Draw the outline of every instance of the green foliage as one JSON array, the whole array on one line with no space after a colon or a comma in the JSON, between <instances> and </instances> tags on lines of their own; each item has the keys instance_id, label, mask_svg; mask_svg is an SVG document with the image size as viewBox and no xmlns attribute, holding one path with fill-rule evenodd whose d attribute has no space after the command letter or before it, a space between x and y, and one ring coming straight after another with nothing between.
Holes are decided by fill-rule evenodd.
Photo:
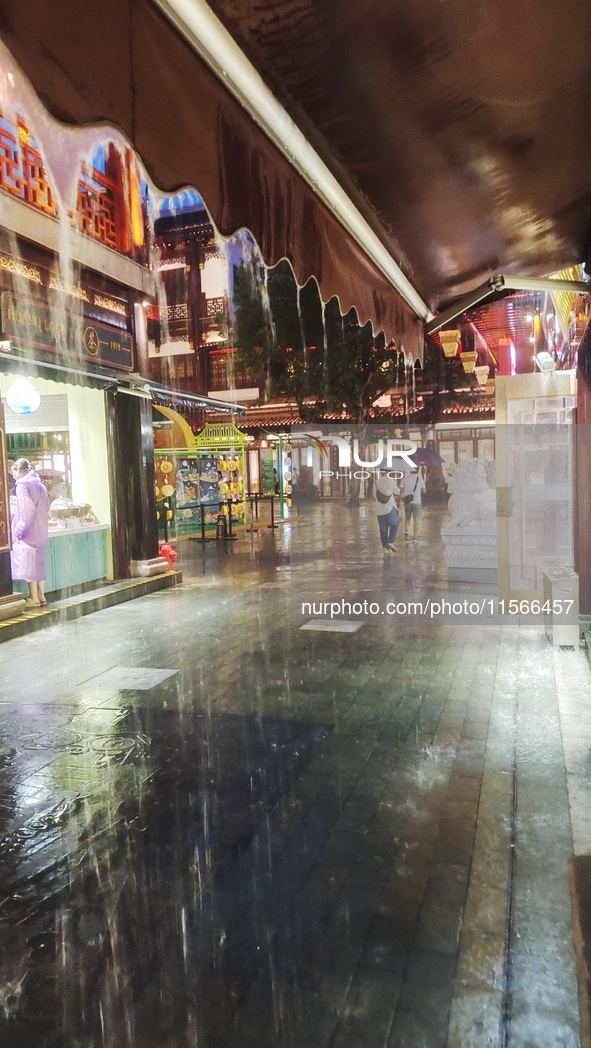
<instances>
[{"instance_id":1,"label":"green foliage","mask_svg":"<svg viewBox=\"0 0 591 1048\"><path fill-rule=\"evenodd\" d=\"M323 417L327 411L340 413L343 409L357 422L368 421L372 403L383 393L397 383L398 374L401 370L399 356L394 347L387 346L383 334L374 339L370 323L360 327L354 309L343 318L337 298L332 299L323 309L316 282L311 280L299 291L291 268L287 262L281 262L266 274L262 265L238 266L234 273L235 340L239 350L237 364L250 370L253 375L265 376L268 395L289 395L297 402L302 416L309 421Z\"/></svg>"},{"instance_id":2,"label":"green foliage","mask_svg":"<svg viewBox=\"0 0 591 1048\"><path fill-rule=\"evenodd\" d=\"M272 332L269 321L269 316L264 303L265 269L262 264L245 265L242 261L234 271L234 297L233 301L235 314L234 339L239 350L239 364L248 368L254 374L267 369L272 345Z\"/></svg>"}]
</instances>

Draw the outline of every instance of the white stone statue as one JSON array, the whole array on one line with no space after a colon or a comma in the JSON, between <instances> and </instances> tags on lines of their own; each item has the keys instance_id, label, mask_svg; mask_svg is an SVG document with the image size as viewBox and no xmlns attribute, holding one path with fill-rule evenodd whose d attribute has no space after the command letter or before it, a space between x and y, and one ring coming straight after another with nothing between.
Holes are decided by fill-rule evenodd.
<instances>
[{"instance_id":1,"label":"white stone statue","mask_svg":"<svg viewBox=\"0 0 591 1048\"><path fill-rule=\"evenodd\" d=\"M461 463L452 463L448 468L448 490L452 493L447 507L451 518L447 526L466 527L476 522L490 521L496 514L496 494L494 489L490 489L487 482L487 473L484 463L477 459L472 459Z\"/></svg>"}]
</instances>

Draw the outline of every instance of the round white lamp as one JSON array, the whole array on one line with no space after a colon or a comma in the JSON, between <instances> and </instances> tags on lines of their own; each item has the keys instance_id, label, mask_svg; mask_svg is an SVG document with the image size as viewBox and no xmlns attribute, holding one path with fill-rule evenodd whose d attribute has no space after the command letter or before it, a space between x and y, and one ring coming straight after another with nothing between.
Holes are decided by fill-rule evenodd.
<instances>
[{"instance_id":1,"label":"round white lamp","mask_svg":"<svg viewBox=\"0 0 591 1048\"><path fill-rule=\"evenodd\" d=\"M30 414L39 408L41 401L41 397L39 392L35 386L27 379L21 378L12 383L8 389L6 395L6 402L9 408L17 414L25 415Z\"/></svg>"}]
</instances>

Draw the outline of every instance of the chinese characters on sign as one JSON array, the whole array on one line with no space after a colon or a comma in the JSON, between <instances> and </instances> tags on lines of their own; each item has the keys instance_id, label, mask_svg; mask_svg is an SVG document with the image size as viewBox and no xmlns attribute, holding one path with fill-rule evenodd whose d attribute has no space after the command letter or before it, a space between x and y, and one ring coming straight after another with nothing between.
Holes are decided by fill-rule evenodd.
<instances>
[{"instance_id":1,"label":"chinese characters on sign","mask_svg":"<svg viewBox=\"0 0 591 1048\"><path fill-rule=\"evenodd\" d=\"M92 359L95 363L108 365L125 370L131 370L133 366L133 337L125 330L96 322L89 323L82 315L75 316L64 311L57 317L45 306L26 299L20 299L8 292L2 292L1 299L2 330L6 337L27 346L33 345L41 349L87 359Z\"/></svg>"}]
</instances>

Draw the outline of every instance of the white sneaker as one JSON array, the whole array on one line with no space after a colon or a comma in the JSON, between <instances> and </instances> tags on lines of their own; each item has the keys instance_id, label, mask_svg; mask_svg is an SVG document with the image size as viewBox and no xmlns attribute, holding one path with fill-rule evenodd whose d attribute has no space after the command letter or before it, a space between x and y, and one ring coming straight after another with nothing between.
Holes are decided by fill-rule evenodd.
<instances>
[{"instance_id":1,"label":"white sneaker","mask_svg":"<svg viewBox=\"0 0 591 1048\"><path fill-rule=\"evenodd\" d=\"M406 531L404 534L404 540L406 541L410 541L410 536Z\"/></svg>"},{"instance_id":2,"label":"white sneaker","mask_svg":"<svg viewBox=\"0 0 591 1048\"><path fill-rule=\"evenodd\" d=\"M415 538L415 539L412 540L412 544L414 545L418 545L419 544L419 540Z\"/></svg>"},{"instance_id":3,"label":"white sneaker","mask_svg":"<svg viewBox=\"0 0 591 1048\"><path fill-rule=\"evenodd\" d=\"M397 547L393 545L390 545L388 548L390 553L397 553L398 551Z\"/></svg>"}]
</instances>

